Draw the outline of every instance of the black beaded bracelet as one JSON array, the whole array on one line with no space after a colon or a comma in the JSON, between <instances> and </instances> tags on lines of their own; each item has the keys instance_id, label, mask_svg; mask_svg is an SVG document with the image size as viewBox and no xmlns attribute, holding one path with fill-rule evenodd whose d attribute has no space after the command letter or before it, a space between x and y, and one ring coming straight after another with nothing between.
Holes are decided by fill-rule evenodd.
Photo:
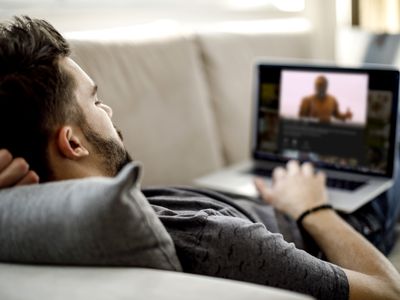
<instances>
[{"instance_id":1,"label":"black beaded bracelet","mask_svg":"<svg viewBox=\"0 0 400 300\"><path fill-rule=\"evenodd\" d=\"M329 209L333 209L332 205L328 204L323 204L307 210L301 214L297 221L296 221L299 227L302 227L302 222L304 218L308 215L320 210Z\"/></svg>"}]
</instances>

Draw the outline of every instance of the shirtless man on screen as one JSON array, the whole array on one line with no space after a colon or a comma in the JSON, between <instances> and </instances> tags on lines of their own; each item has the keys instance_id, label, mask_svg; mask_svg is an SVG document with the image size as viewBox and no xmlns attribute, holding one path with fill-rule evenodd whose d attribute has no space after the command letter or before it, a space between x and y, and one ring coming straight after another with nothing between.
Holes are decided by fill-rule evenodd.
<instances>
[{"instance_id":1,"label":"shirtless man on screen","mask_svg":"<svg viewBox=\"0 0 400 300\"><path fill-rule=\"evenodd\" d=\"M345 114L340 112L339 105L335 97L327 93L328 85L328 81L325 76L321 76L316 77L315 84L315 93L302 99L299 112L299 117L306 117L318 119L321 123L330 123L332 118L332 117L339 120L344 121L352 119L352 112L348 109Z\"/></svg>"}]
</instances>

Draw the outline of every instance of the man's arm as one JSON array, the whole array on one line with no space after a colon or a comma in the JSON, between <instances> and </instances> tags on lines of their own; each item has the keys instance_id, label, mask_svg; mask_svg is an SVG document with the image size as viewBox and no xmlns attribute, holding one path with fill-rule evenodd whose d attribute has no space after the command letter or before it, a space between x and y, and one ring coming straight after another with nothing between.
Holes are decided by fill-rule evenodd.
<instances>
[{"instance_id":1,"label":"man's arm","mask_svg":"<svg viewBox=\"0 0 400 300\"><path fill-rule=\"evenodd\" d=\"M372 245L339 217L335 212L326 210L317 212L309 216L304 219L303 226L319 245L330 261L344 268L349 281L350 291L350 299L400 299L400 276L388 260Z\"/></svg>"},{"instance_id":2,"label":"man's arm","mask_svg":"<svg viewBox=\"0 0 400 300\"><path fill-rule=\"evenodd\" d=\"M37 174L33 171L29 170L29 166L25 160L21 158L13 158L9 151L4 149L0 149L0 188L4 188L9 187L16 185L33 184L39 182L39 178Z\"/></svg>"},{"instance_id":3,"label":"man's arm","mask_svg":"<svg viewBox=\"0 0 400 300\"><path fill-rule=\"evenodd\" d=\"M348 278L350 289L350 299L400 299L400 275L386 258L363 237L346 223L332 210L320 210L306 216L303 220L302 224L304 228L313 238L324 252L329 261L342 267ZM308 164L304 164L300 167L297 162L290 161L286 169L278 168L274 171L273 179L274 183L267 189L262 181L256 179L256 186L264 200L297 220L304 211L327 203L327 193L325 187L325 176L321 173L315 175L312 166Z\"/></svg>"},{"instance_id":4,"label":"man's arm","mask_svg":"<svg viewBox=\"0 0 400 300\"><path fill-rule=\"evenodd\" d=\"M345 113L341 113L339 107L338 103L336 99L334 99L334 104L335 106L333 116L337 119L338 119L342 121L351 120L353 116L352 112L348 109L347 110Z\"/></svg>"}]
</instances>

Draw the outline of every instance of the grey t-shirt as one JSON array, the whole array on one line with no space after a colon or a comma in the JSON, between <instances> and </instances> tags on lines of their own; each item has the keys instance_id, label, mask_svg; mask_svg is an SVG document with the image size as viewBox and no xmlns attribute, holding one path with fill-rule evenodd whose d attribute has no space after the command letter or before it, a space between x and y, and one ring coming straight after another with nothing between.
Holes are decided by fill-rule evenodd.
<instances>
[{"instance_id":1,"label":"grey t-shirt","mask_svg":"<svg viewBox=\"0 0 400 300\"><path fill-rule=\"evenodd\" d=\"M160 189L145 189L143 192L158 215L173 239L179 259L185 272L226 278L277 287L311 295L318 299L348 299L349 287L346 275L339 267L319 259L295 247L294 243L289 243L283 239L282 234L272 232L278 232L277 220L266 205L266 214L259 219L264 219L263 223L256 222L259 216L237 205L237 203L221 195L207 191L177 188L164 188Z\"/></svg>"}]
</instances>

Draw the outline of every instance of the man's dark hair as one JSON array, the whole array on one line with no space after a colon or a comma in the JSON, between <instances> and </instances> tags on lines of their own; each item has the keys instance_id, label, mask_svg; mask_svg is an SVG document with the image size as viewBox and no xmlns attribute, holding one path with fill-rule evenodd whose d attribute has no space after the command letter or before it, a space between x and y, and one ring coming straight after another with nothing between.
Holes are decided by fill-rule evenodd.
<instances>
[{"instance_id":1,"label":"man's dark hair","mask_svg":"<svg viewBox=\"0 0 400 300\"><path fill-rule=\"evenodd\" d=\"M51 173L49 168L47 150L49 140L57 128L69 120L73 120L79 117L80 111L73 92L75 85L73 77L60 66L59 60L70 55L70 48L67 42L56 29L44 20L33 19L24 16L14 18L13 22L0 24L0 148L6 148L16 157L22 157L26 159L32 169L37 172L42 182L51 179Z\"/></svg>"}]
</instances>

